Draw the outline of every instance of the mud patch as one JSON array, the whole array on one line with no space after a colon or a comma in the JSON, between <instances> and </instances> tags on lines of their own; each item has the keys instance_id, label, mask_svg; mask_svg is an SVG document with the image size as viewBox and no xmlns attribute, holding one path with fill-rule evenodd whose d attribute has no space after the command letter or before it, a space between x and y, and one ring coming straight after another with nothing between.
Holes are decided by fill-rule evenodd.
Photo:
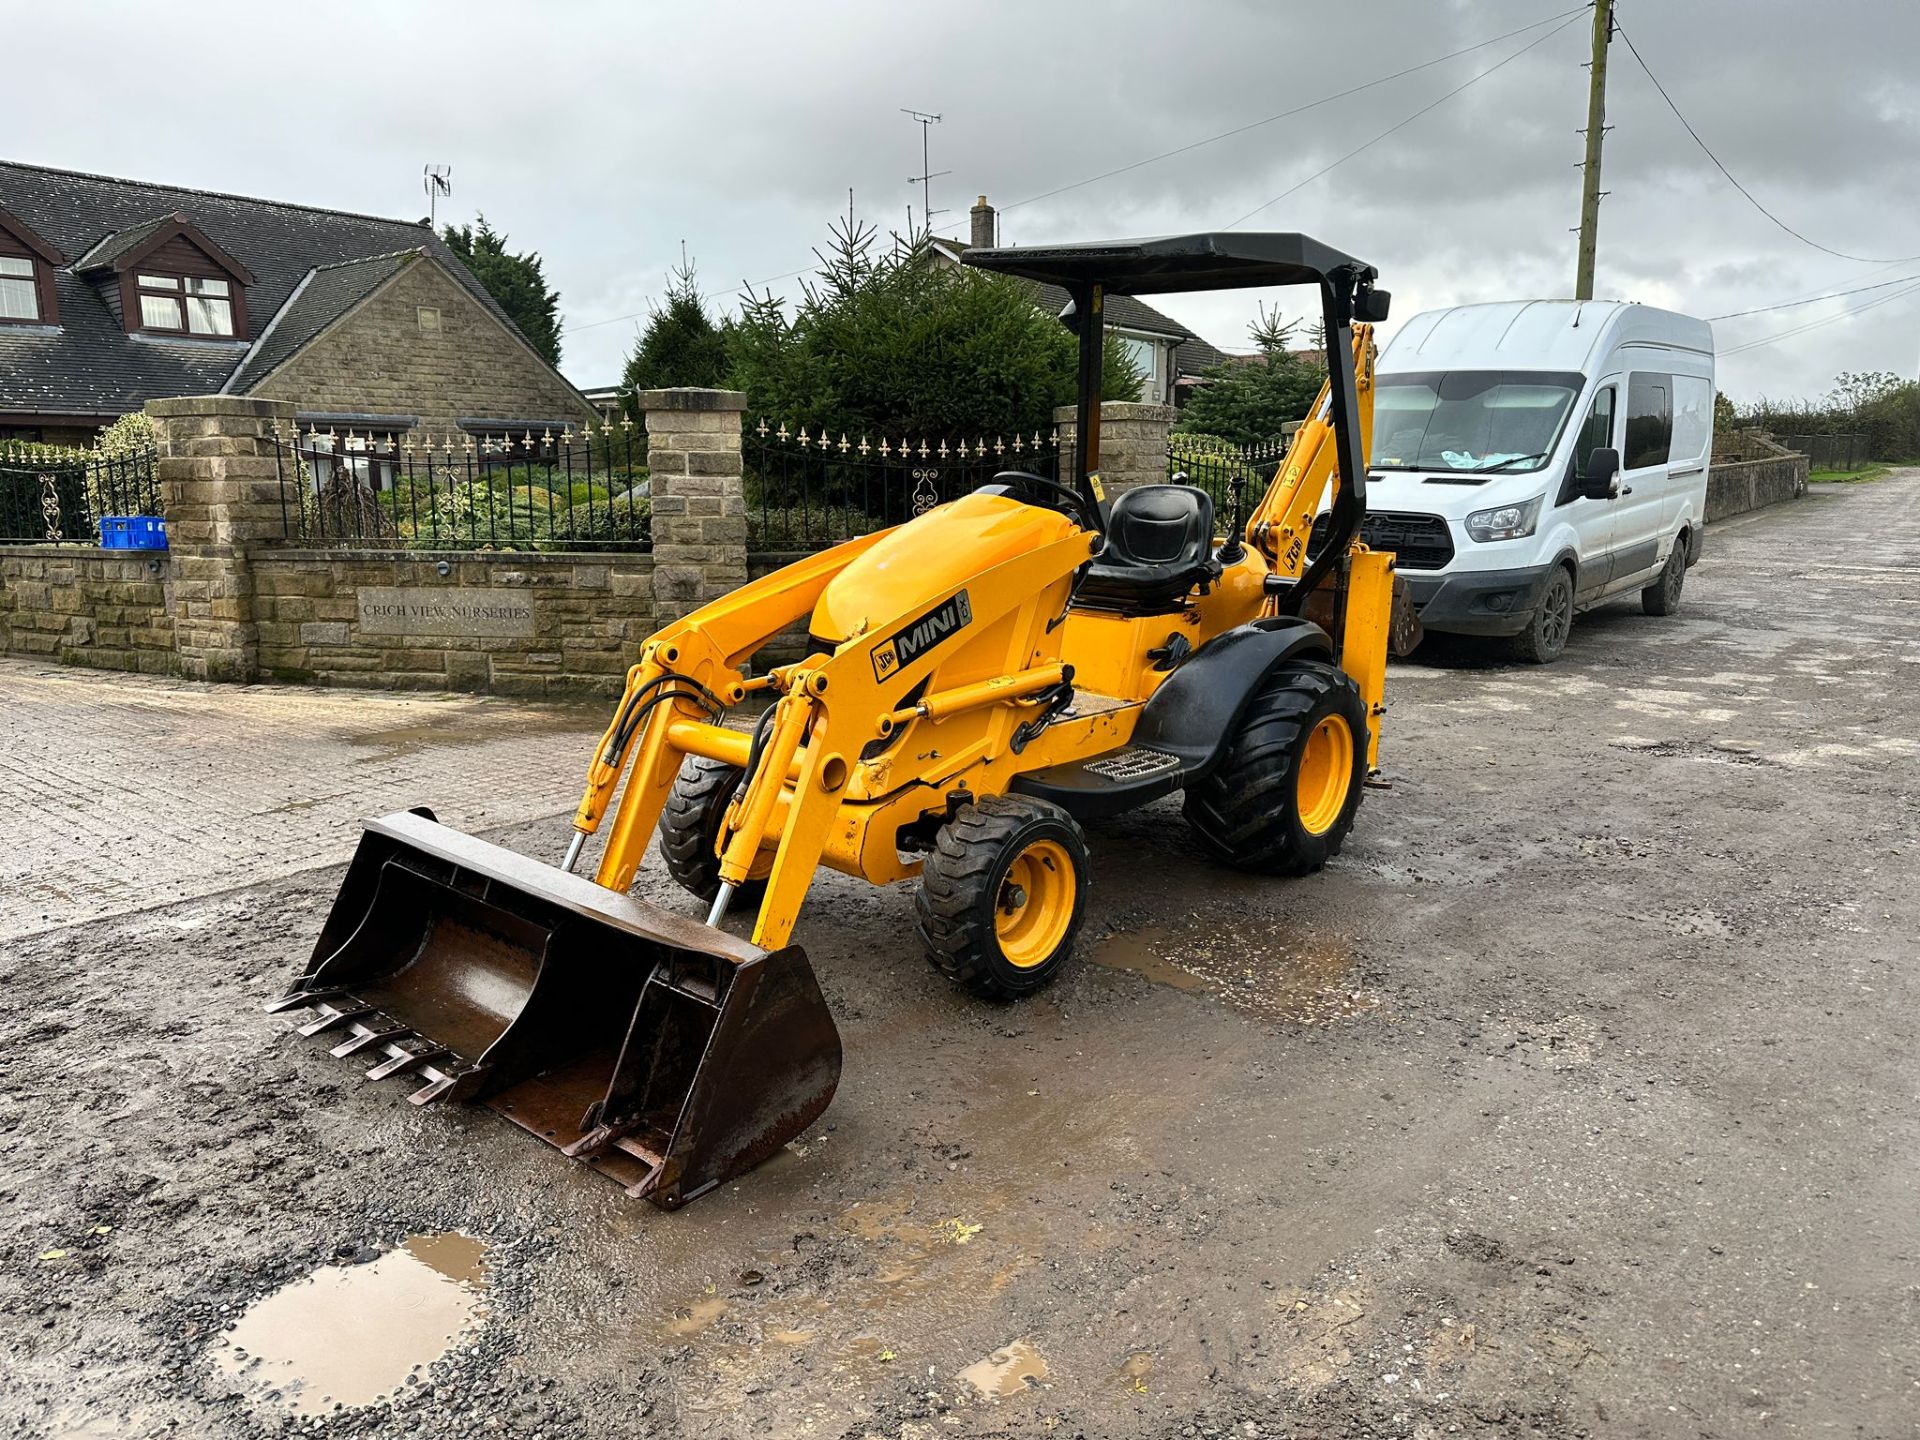
<instances>
[{"instance_id":1,"label":"mud patch","mask_svg":"<svg viewBox=\"0 0 1920 1440\"><path fill-rule=\"evenodd\" d=\"M961 1370L958 1377L983 1397L995 1399L1016 1395L1045 1381L1050 1373L1046 1360L1029 1340L1020 1339Z\"/></svg>"},{"instance_id":2,"label":"mud patch","mask_svg":"<svg viewBox=\"0 0 1920 1440\"><path fill-rule=\"evenodd\" d=\"M485 1248L481 1241L456 1233L409 1236L402 1246L363 1266L328 1266L253 1303L211 1356L222 1370L247 1382L257 1402L283 1405L302 1416L324 1415L338 1406L366 1406L389 1396L405 1385L409 1375L433 1363L480 1318L485 1276Z\"/></svg>"},{"instance_id":3,"label":"mud patch","mask_svg":"<svg viewBox=\"0 0 1920 1440\"><path fill-rule=\"evenodd\" d=\"M1243 1012L1264 1019L1304 1025L1324 1024L1373 1010L1382 1002L1379 994L1356 981L1357 961L1343 946L1265 939L1254 926L1185 934L1158 926L1145 926L1135 930L1110 934L1088 953L1090 962L1185 992L1207 994Z\"/></svg>"},{"instance_id":4,"label":"mud patch","mask_svg":"<svg viewBox=\"0 0 1920 1440\"><path fill-rule=\"evenodd\" d=\"M1730 742L1722 743L1690 739L1672 740L1648 740L1622 739L1610 742L1615 747L1635 753L1670 758L1680 758L1711 763L1752 766L1772 766L1780 763L1739 744Z\"/></svg>"}]
</instances>

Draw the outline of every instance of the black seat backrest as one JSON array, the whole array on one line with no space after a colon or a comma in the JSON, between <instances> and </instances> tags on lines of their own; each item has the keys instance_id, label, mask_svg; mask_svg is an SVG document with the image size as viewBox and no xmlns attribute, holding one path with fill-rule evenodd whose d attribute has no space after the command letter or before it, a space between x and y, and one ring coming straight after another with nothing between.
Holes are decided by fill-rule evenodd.
<instances>
[{"instance_id":1,"label":"black seat backrest","mask_svg":"<svg viewBox=\"0 0 1920 1440\"><path fill-rule=\"evenodd\" d=\"M1107 535L1108 563L1187 568L1204 562L1210 555L1213 526L1213 502L1208 492L1193 486L1164 484L1140 486L1124 492L1111 503Z\"/></svg>"},{"instance_id":2,"label":"black seat backrest","mask_svg":"<svg viewBox=\"0 0 1920 1440\"><path fill-rule=\"evenodd\" d=\"M1213 500L1205 490L1186 485L1160 484L1135 487L1117 496L1109 507L1105 551L1088 567L1073 595L1076 606L1137 615L1170 613L1178 609L1194 586L1216 573L1213 561Z\"/></svg>"}]
</instances>

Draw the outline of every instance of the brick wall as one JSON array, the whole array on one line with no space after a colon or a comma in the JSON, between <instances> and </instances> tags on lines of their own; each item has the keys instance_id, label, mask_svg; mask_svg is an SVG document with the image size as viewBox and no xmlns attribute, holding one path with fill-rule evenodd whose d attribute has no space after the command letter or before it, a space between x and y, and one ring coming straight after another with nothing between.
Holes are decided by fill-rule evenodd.
<instances>
[{"instance_id":1,"label":"brick wall","mask_svg":"<svg viewBox=\"0 0 1920 1440\"><path fill-rule=\"evenodd\" d=\"M301 411L417 416L422 430L438 435L452 430L458 417L534 420L598 418L583 398L432 259L418 256L363 304L253 389L257 396L294 402ZM437 313L437 329L422 328L421 308Z\"/></svg>"},{"instance_id":2,"label":"brick wall","mask_svg":"<svg viewBox=\"0 0 1920 1440\"><path fill-rule=\"evenodd\" d=\"M463 552L403 554L279 550L257 553L252 562L259 668L270 679L326 684L487 692L537 697L617 694L643 640L654 630L653 559L645 554ZM378 589L428 590L457 601L462 592L485 591L491 603L504 593L522 597L531 614L527 635L378 634L366 628L362 593Z\"/></svg>"},{"instance_id":3,"label":"brick wall","mask_svg":"<svg viewBox=\"0 0 1920 1440\"><path fill-rule=\"evenodd\" d=\"M24 546L0 551L0 648L12 653L51 658L100 668L166 673L176 669L169 565L164 555L103 550L92 547Z\"/></svg>"},{"instance_id":4,"label":"brick wall","mask_svg":"<svg viewBox=\"0 0 1920 1440\"><path fill-rule=\"evenodd\" d=\"M1169 405L1117 401L1104 403L1101 408L1099 469L1104 490L1111 497L1142 484L1166 483L1168 434L1178 412ZM1077 472L1075 453L1077 408L1068 405L1055 410L1055 428L1059 444L1058 479L1071 484Z\"/></svg>"}]
</instances>

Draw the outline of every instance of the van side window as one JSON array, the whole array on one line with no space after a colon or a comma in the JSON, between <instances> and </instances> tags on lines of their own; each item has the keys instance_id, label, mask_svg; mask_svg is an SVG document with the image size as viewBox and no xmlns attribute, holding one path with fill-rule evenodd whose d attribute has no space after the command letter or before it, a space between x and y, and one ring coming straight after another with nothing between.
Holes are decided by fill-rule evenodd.
<instances>
[{"instance_id":1,"label":"van side window","mask_svg":"<svg viewBox=\"0 0 1920 1440\"><path fill-rule=\"evenodd\" d=\"M1672 437L1671 375L1636 372L1629 377L1627 411L1622 463L1623 471L1668 463Z\"/></svg>"},{"instance_id":2,"label":"van side window","mask_svg":"<svg viewBox=\"0 0 1920 1440\"><path fill-rule=\"evenodd\" d=\"M1572 469L1555 504L1564 505L1578 497L1577 481L1585 476L1590 456L1594 450L1612 446L1616 405L1616 388L1609 384L1596 393L1574 446Z\"/></svg>"}]
</instances>

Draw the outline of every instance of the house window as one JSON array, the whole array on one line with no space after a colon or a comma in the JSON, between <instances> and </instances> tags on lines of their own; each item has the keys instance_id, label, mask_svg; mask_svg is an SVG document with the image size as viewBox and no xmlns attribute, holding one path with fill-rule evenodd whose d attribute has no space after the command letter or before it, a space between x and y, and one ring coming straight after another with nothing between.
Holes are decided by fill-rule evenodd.
<instances>
[{"instance_id":1,"label":"house window","mask_svg":"<svg viewBox=\"0 0 1920 1440\"><path fill-rule=\"evenodd\" d=\"M349 474L377 493L393 489L402 472L401 433L396 431L309 432L301 434L296 449L306 463L315 495L321 494L330 481Z\"/></svg>"},{"instance_id":2,"label":"house window","mask_svg":"<svg viewBox=\"0 0 1920 1440\"><path fill-rule=\"evenodd\" d=\"M231 284L225 279L139 273L136 280L142 329L219 338L232 337L235 333Z\"/></svg>"},{"instance_id":3,"label":"house window","mask_svg":"<svg viewBox=\"0 0 1920 1440\"><path fill-rule=\"evenodd\" d=\"M0 321L38 321L41 317L38 284L33 260L26 257L0 255Z\"/></svg>"},{"instance_id":4,"label":"house window","mask_svg":"<svg viewBox=\"0 0 1920 1440\"><path fill-rule=\"evenodd\" d=\"M1119 340L1133 367L1141 373L1140 392L1135 398L1151 398L1158 394L1158 366L1159 346L1155 341L1124 335Z\"/></svg>"}]
</instances>

